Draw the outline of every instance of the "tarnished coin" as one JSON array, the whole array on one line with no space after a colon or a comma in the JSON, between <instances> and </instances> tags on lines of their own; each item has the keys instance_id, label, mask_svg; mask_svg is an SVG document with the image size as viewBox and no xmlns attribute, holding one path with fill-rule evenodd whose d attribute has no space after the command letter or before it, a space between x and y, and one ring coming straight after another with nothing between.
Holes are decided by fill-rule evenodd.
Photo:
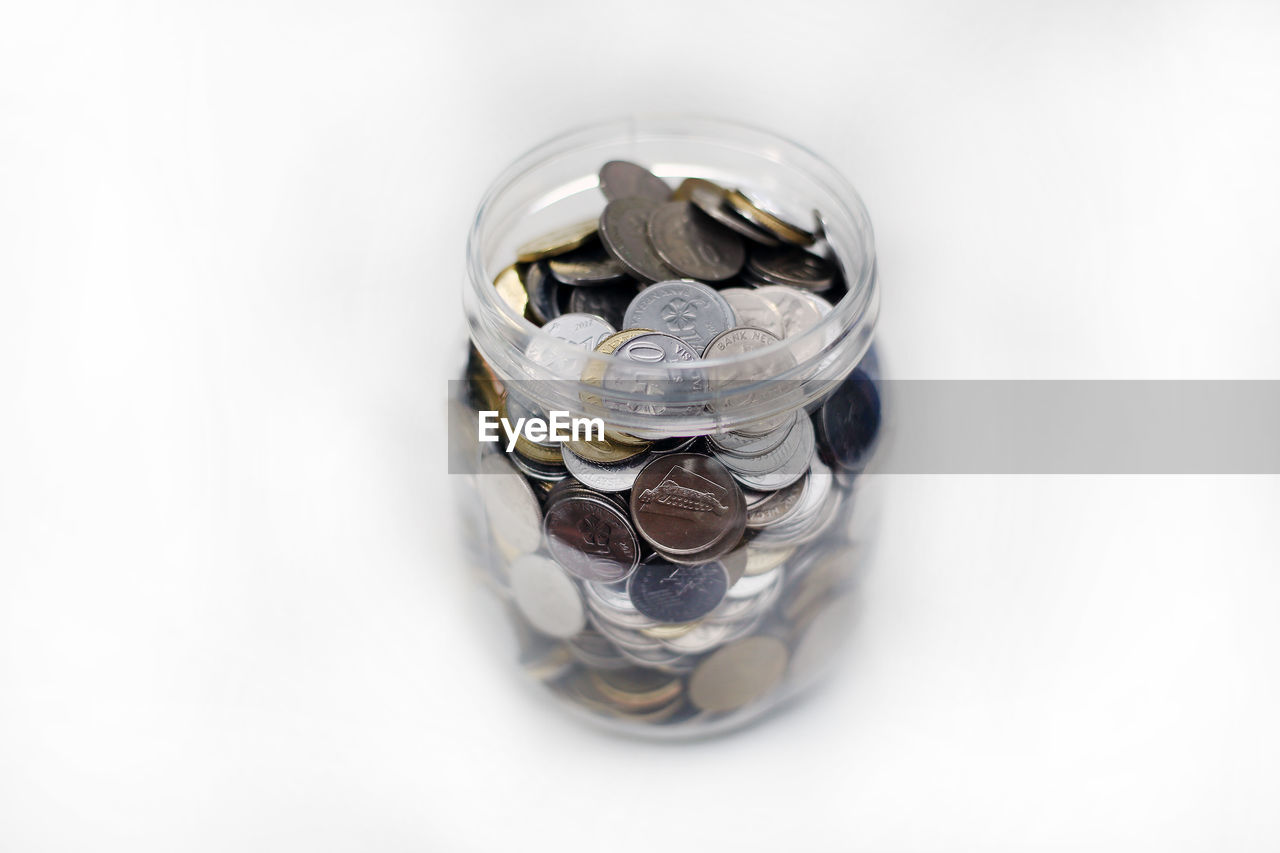
<instances>
[{"instance_id":1,"label":"tarnished coin","mask_svg":"<svg viewBox=\"0 0 1280 853\"><path fill-rule=\"evenodd\" d=\"M626 271L616 259L606 251L600 241L594 239L576 251L547 260L547 265L552 275L559 281L567 285L579 287L596 286L616 282L626 277ZM791 283L784 280L777 283Z\"/></svg>"},{"instance_id":2,"label":"tarnished coin","mask_svg":"<svg viewBox=\"0 0 1280 853\"><path fill-rule=\"evenodd\" d=\"M672 201L662 205L651 214L648 223L648 231L651 243L664 262L681 275L703 281L721 281L732 277L741 269L746 257L745 248L740 237L699 211L687 201Z\"/></svg>"},{"instance_id":3,"label":"tarnished coin","mask_svg":"<svg viewBox=\"0 0 1280 853\"><path fill-rule=\"evenodd\" d=\"M535 554L526 554L516 559L508 568L513 598L520 611L536 629L551 636L565 638L576 634L586 626L586 616L581 595L577 586L557 563L546 557Z\"/></svg>"},{"instance_id":4,"label":"tarnished coin","mask_svg":"<svg viewBox=\"0 0 1280 853\"><path fill-rule=\"evenodd\" d=\"M744 218L731 207L727 198L727 191L715 185L697 185L689 189L689 200L703 212L713 219L757 244L767 246L780 246L780 241L769 232Z\"/></svg>"},{"instance_id":5,"label":"tarnished coin","mask_svg":"<svg viewBox=\"0 0 1280 853\"><path fill-rule=\"evenodd\" d=\"M529 262L558 255L580 247L597 233L599 224L596 220L589 220L564 227L527 243L517 249L517 260L521 262Z\"/></svg>"},{"instance_id":6,"label":"tarnished coin","mask_svg":"<svg viewBox=\"0 0 1280 853\"><path fill-rule=\"evenodd\" d=\"M641 292L627 310L624 321L625 326L650 328L679 338L687 343L700 355L712 338L733 326L734 316L732 308L718 293L705 285L691 281L673 280L652 285Z\"/></svg>"},{"instance_id":7,"label":"tarnished coin","mask_svg":"<svg viewBox=\"0 0 1280 853\"><path fill-rule=\"evenodd\" d=\"M816 239L813 233L789 222L768 210L765 206L737 189L728 191L726 198L731 207L745 218L768 232L783 242L801 246L811 246Z\"/></svg>"},{"instance_id":8,"label":"tarnished coin","mask_svg":"<svg viewBox=\"0 0 1280 853\"><path fill-rule=\"evenodd\" d=\"M745 531L745 502L741 490L726 467L712 457L702 454L683 453L657 457L641 471L631 491L630 502L631 515L641 535L657 549L676 555L691 555L704 552L727 540L736 543Z\"/></svg>"},{"instance_id":9,"label":"tarnished coin","mask_svg":"<svg viewBox=\"0 0 1280 853\"><path fill-rule=\"evenodd\" d=\"M701 710L715 713L731 711L744 706L764 695L777 685L785 672L788 656L786 646L778 639L764 634L741 639L721 648L702 661L690 677L688 688L690 701Z\"/></svg>"},{"instance_id":10,"label":"tarnished coin","mask_svg":"<svg viewBox=\"0 0 1280 853\"><path fill-rule=\"evenodd\" d=\"M637 610L655 621L662 623L680 623L693 621L711 612L721 603L728 588L727 572L721 563L716 562L694 565L673 564L656 554L643 562L632 575L627 585L629 597Z\"/></svg>"},{"instance_id":11,"label":"tarnished coin","mask_svg":"<svg viewBox=\"0 0 1280 853\"><path fill-rule=\"evenodd\" d=\"M761 296L753 290L746 288L727 288L718 292L732 307L736 320L735 325L762 329L780 338L784 337L785 329L782 316L776 305Z\"/></svg>"},{"instance_id":12,"label":"tarnished coin","mask_svg":"<svg viewBox=\"0 0 1280 853\"><path fill-rule=\"evenodd\" d=\"M599 229L604 246L633 276L642 281L655 282L674 278L675 274L662 260L650 242L648 235L648 224L650 216L662 203L645 197L631 198L621 198L608 203L601 214Z\"/></svg>"},{"instance_id":13,"label":"tarnished coin","mask_svg":"<svg viewBox=\"0 0 1280 853\"><path fill-rule=\"evenodd\" d=\"M671 197L671 189L664 181L642 166L626 161L614 160L604 163L599 174L599 182L601 191L609 201L639 197L661 202L666 201Z\"/></svg>"},{"instance_id":14,"label":"tarnished coin","mask_svg":"<svg viewBox=\"0 0 1280 853\"><path fill-rule=\"evenodd\" d=\"M494 284L500 298L518 315L523 316L528 300L526 289L517 269L517 265L513 264L502 270L494 280Z\"/></svg>"},{"instance_id":15,"label":"tarnished coin","mask_svg":"<svg viewBox=\"0 0 1280 853\"><path fill-rule=\"evenodd\" d=\"M558 298L559 284L548 272L543 262L537 262L529 265L524 277L524 282L528 297L528 315L536 324L543 325L562 314Z\"/></svg>"},{"instance_id":16,"label":"tarnished coin","mask_svg":"<svg viewBox=\"0 0 1280 853\"><path fill-rule=\"evenodd\" d=\"M610 502L589 496L590 492L572 494L549 501L544 519L543 526L548 549L554 559L570 573L585 580L607 583L623 580L639 562L639 541L626 515Z\"/></svg>"},{"instance_id":17,"label":"tarnished coin","mask_svg":"<svg viewBox=\"0 0 1280 853\"><path fill-rule=\"evenodd\" d=\"M783 246L775 248L759 247L753 250L747 263L752 273L773 284L794 286L813 291L822 291L831 287L836 277L836 269L832 263L820 256L795 246Z\"/></svg>"},{"instance_id":18,"label":"tarnished coin","mask_svg":"<svg viewBox=\"0 0 1280 853\"><path fill-rule=\"evenodd\" d=\"M848 471L858 471L864 468L880 426L881 416L881 403L875 384L864 371L856 368L824 402L818 417L820 437L820 452L829 465Z\"/></svg>"},{"instance_id":19,"label":"tarnished coin","mask_svg":"<svg viewBox=\"0 0 1280 853\"><path fill-rule=\"evenodd\" d=\"M570 474L585 485L600 492L614 493L630 490L641 469L649 462L649 453L642 453L629 460L613 464L603 464L594 462L579 456L567 448L563 453L563 463Z\"/></svg>"},{"instance_id":20,"label":"tarnished coin","mask_svg":"<svg viewBox=\"0 0 1280 853\"><path fill-rule=\"evenodd\" d=\"M541 540L542 515L537 497L528 483L502 454L491 453L481 459L476 482L490 527L496 535L521 553L528 553L537 550Z\"/></svg>"},{"instance_id":21,"label":"tarnished coin","mask_svg":"<svg viewBox=\"0 0 1280 853\"><path fill-rule=\"evenodd\" d=\"M585 350L593 350L603 341L616 333L616 329L602 318L594 315L571 313L562 315L552 320L542 327L543 332Z\"/></svg>"},{"instance_id":22,"label":"tarnished coin","mask_svg":"<svg viewBox=\"0 0 1280 853\"><path fill-rule=\"evenodd\" d=\"M601 317L615 327L621 329L624 325L625 311L639 291L635 282L629 279L624 279L619 282L588 287L578 287L572 288L569 299L569 310L575 313L593 314Z\"/></svg>"}]
</instances>

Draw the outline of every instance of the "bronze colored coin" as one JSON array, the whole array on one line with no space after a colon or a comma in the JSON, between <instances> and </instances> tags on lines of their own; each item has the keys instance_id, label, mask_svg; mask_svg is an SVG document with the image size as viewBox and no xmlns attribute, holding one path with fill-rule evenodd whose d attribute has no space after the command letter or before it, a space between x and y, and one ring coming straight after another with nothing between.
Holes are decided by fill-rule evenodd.
<instances>
[{"instance_id":1,"label":"bronze colored coin","mask_svg":"<svg viewBox=\"0 0 1280 853\"><path fill-rule=\"evenodd\" d=\"M730 205L727 198L727 191L715 185L709 187L698 185L690 189L690 201L708 216L759 245L776 246L781 244L771 233L755 225L737 213Z\"/></svg>"},{"instance_id":2,"label":"bronze colored coin","mask_svg":"<svg viewBox=\"0 0 1280 853\"><path fill-rule=\"evenodd\" d=\"M672 197L670 187L646 168L627 161L615 160L604 164L599 174L600 189L608 201L640 197L662 202Z\"/></svg>"},{"instance_id":3,"label":"bronze colored coin","mask_svg":"<svg viewBox=\"0 0 1280 853\"><path fill-rule=\"evenodd\" d=\"M603 440L571 440L564 443L569 450L588 461L604 464L612 464L624 462L643 453L648 449L649 443L624 444L613 440L607 429Z\"/></svg>"},{"instance_id":4,"label":"bronze colored coin","mask_svg":"<svg viewBox=\"0 0 1280 853\"><path fill-rule=\"evenodd\" d=\"M568 252L581 246L597 233L599 224L595 219L574 224L559 229L527 243L517 248L517 261L530 262Z\"/></svg>"},{"instance_id":5,"label":"bronze colored coin","mask_svg":"<svg viewBox=\"0 0 1280 853\"><path fill-rule=\"evenodd\" d=\"M816 239L814 234L788 222L763 208L739 190L728 191L726 198L732 208L752 223L766 230L783 242L804 246L812 245Z\"/></svg>"},{"instance_id":6,"label":"bronze colored coin","mask_svg":"<svg viewBox=\"0 0 1280 853\"><path fill-rule=\"evenodd\" d=\"M665 263L683 276L703 281L721 281L731 278L741 269L746 257L745 249L741 237L699 211L687 201L673 201L662 205L653 212L648 221L648 232L651 244Z\"/></svg>"},{"instance_id":7,"label":"bronze colored coin","mask_svg":"<svg viewBox=\"0 0 1280 853\"><path fill-rule=\"evenodd\" d=\"M523 282L518 272L517 265L513 264L502 270L494 280L494 285L500 298L519 316L523 316L528 300L528 296Z\"/></svg>"},{"instance_id":8,"label":"bronze colored coin","mask_svg":"<svg viewBox=\"0 0 1280 853\"><path fill-rule=\"evenodd\" d=\"M690 556L706 552L728 539L735 543L744 534L746 518L745 502L740 488L728 470L717 460L704 454L678 453L655 458L640 472L632 489L630 501L631 514L641 535L656 548L672 554Z\"/></svg>"},{"instance_id":9,"label":"bronze colored coin","mask_svg":"<svg viewBox=\"0 0 1280 853\"><path fill-rule=\"evenodd\" d=\"M592 670L589 675L592 684L602 697L624 708L631 710L643 710L656 708L667 704L680 695L682 688L680 679L659 671L634 666L625 668L608 670Z\"/></svg>"},{"instance_id":10,"label":"bronze colored coin","mask_svg":"<svg viewBox=\"0 0 1280 853\"><path fill-rule=\"evenodd\" d=\"M650 198L634 197L617 199L608 203L601 215L599 226L601 237L606 248L633 276L643 281L653 282L666 280L678 277L663 261L651 244L648 235L648 219L661 203Z\"/></svg>"},{"instance_id":11,"label":"bronze colored coin","mask_svg":"<svg viewBox=\"0 0 1280 853\"><path fill-rule=\"evenodd\" d=\"M602 583L612 583L625 579L639 563L639 541L624 513L610 502L589 496L592 492L570 492L562 497L552 496L542 523L548 549L555 560L571 574L585 580Z\"/></svg>"},{"instance_id":12,"label":"bronze colored coin","mask_svg":"<svg viewBox=\"0 0 1280 853\"><path fill-rule=\"evenodd\" d=\"M683 201L691 201L694 191L700 189L705 192L709 192L722 195L727 191L713 182L699 178L685 178L672 195L672 200Z\"/></svg>"},{"instance_id":13,"label":"bronze colored coin","mask_svg":"<svg viewBox=\"0 0 1280 853\"><path fill-rule=\"evenodd\" d=\"M755 635L728 644L713 653L700 663L689 679L689 698L694 705L705 711L716 713L736 710L761 697L779 683L786 669L788 654L786 646L778 639L765 635Z\"/></svg>"}]
</instances>

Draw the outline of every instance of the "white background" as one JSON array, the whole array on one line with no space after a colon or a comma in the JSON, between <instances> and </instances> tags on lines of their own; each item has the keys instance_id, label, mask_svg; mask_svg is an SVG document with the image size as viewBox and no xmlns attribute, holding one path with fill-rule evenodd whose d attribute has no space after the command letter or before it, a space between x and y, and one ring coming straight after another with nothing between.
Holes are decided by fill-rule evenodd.
<instances>
[{"instance_id":1,"label":"white background","mask_svg":"<svg viewBox=\"0 0 1280 853\"><path fill-rule=\"evenodd\" d=\"M489 178L524 149L567 126L630 112L703 112L772 127L818 150L858 186L876 223L884 296L880 338L894 377L1280 378L1280 8L1273 3L650 3L198 3L6 4L0 16L0 850L253 851L1273 850L1280 846L1280 648L1277 478L887 478L879 558L863 584L854 647L831 686L792 712L733 738L672 748L597 735L532 699L492 650L460 567L443 448L445 380L460 363L462 250L470 214Z\"/></svg>"}]
</instances>

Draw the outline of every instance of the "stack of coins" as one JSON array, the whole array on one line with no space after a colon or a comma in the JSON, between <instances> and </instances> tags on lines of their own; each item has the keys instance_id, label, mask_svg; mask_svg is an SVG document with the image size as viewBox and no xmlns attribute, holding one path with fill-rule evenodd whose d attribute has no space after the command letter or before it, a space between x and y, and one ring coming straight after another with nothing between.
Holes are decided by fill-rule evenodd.
<instances>
[{"instance_id":1,"label":"stack of coins","mask_svg":"<svg viewBox=\"0 0 1280 853\"><path fill-rule=\"evenodd\" d=\"M813 675L847 623L855 550L845 536L855 483L873 448L880 424L880 398L872 374L857 368L824 400L716 433L642 438L611 427L603 437L541 442L519 437L509 453L486 450L477 480L494 543L490 576L510 605L527 669L576 706L607 719L679 731L758 712ZM847 291L839 260L823 238L820 220L797 225L753 193L691 177L675 188L634 162L610 161L599 172L605 204L598 219L569 226L524 245L493 283L502 299L553 338L610 358L594 384L615 390L662 377L662 366L731 358L802 335L819 324ZM541 411L537 390L502 382L474 349L468 371L471 404L478 409L495 408L511 420ZM767 371L780 374L823 347L819 339L804 349L780 346ZM557 372L565 348L533 343L525 355ZM679 404L628 403L627 414L681 414Z\"/></svg>"}]
</instances>

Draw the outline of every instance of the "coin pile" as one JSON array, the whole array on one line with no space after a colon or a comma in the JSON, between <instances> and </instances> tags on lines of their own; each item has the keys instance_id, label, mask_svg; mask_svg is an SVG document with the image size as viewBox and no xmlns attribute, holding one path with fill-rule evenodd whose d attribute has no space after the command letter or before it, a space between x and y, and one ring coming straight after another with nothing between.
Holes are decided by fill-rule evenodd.
<instances>
[{"instance_id":1,"label":"coin pile","mask_svg":"<svg viewBox=\"0 0 1280 853\"><path fill-rule=\"evenodd\" d=\"M865 466L880 425L880 401L872 377L857 368L827 398L808 410L802 407L709 435L640 438L610 427L603 438L537 442L520 436L511 452L483 455L477 482L495 546L492 579L508 600L522 637L524 664L570 702L615 720L676 727L758 708L815 669L848 619L846 587L854 564L844 535L855 475ZM840 264L823 240L819 217L809 228L789 222L755 195L689 177L677 189L633 162L610 161L598 177L606 202L599 219L574 225L524 245L493 283L502 299L553 338L610 359L596 385L624 389L631 383L662 379L662 366L740 355L801 335L819 324L846 290ZM536 391L496 376L474 348L468 369L471 405L515 418L541 410ZM769 372L781 372L817 351L789 347L770 359ZM554 369L565 348L534 344L524 355ZM679 414L677 405L628 403L631 414Z\"/></svg>"}]
</instances>

